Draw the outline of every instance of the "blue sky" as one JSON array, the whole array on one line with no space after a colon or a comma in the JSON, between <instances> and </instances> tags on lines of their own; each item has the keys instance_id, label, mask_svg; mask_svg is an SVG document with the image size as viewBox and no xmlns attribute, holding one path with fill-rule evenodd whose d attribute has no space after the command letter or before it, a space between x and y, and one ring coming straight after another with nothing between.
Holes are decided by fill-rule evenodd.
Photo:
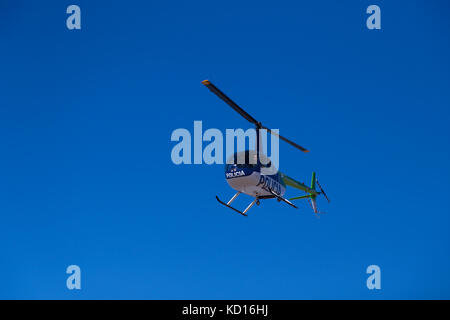
<instances>
[{"instance_id":1,"label":"blue sky","mask_svg":"<svg viewBox=\"0 0 450 320\"><path fill-rule=\"evenodd\" d=\"M1 69L0 84L0 215L0 298L17 299L336 299L450 298L449 167L450 48L447 1L277 1L168 1L1 1L0 2ZM299 211L273 201L265 201L245 218L217 204L215 194L226 200L233 195L220 165L174 165L170 160L172 130L179 128L193 129L193 120L203 120L203 128L248 128L249 124L200 84L202 79L210 79L259 120L312 151L306 155L285 144L280 145L281 170L300 181L308 181L314 169L332 201L329 205L322 201L318 204L328 214L317 220L306 203L299 203ZM66 7L72 3L81 6L82 30L69 32L66 27ZM82 291L67 291L65 269L74 263L82 269ZM372 264L381 266L382 290L373 292L366 288L366 267ZM365 9L373 3L381 6L382 30L367 30ZM244 206L252 199L243 197L235 205Z\"/></svg>"}]
</instances>

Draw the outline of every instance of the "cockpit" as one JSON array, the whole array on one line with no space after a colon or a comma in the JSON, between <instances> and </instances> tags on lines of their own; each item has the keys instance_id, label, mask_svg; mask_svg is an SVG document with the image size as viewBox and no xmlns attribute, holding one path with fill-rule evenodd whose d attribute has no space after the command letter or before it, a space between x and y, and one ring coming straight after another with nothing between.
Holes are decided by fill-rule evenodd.
<instances>
[{"instance_id":1,"label":"cockpit","mask_svg":"<svg viewBox=\"0 0 450 320\"><path fill-rule=\"evenodd\" d=\"M229 172L232 170L259 171L263 168L272 168L272 163L269 158L264 155L260 155L259 163L258 164L256 152L252 150L247 150L245 151L235 153L227 159L227 163L225 167L225 171Z\"/></svg>"}]
</instances>

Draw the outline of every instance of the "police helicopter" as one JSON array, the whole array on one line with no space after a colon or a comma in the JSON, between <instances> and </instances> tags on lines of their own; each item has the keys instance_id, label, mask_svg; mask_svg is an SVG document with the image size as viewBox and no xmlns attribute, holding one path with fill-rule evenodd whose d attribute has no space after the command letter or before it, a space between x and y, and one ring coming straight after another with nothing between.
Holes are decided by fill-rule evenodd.
<instances>
[{"instance_id":1,"label":"police helicopter","mask_svg":"<svg viewBox=\"0 0 450 320\"><path fill-rule=\"evenodd\" d=\"M265 199L276 199L280 202L284 202L294 208L299 208L290 201L302 199L307 199L310 203L315 214L323 213L318 210L316 200L319 195L323 195L329 203L330 201L313 172L310 187L293 179L280 171L271 164L270 159L263 154L261 143L261 130L265 130L269 133L273 135L304 152L310 151L280 135L276 132L264 126L258 121L251 116L207 79L201 82L211 91L226 103L239 114L251 123L255 125L256 133L256 146L255 150L248 150L234 153L227 161L225 168L225 176L228 184L238 192L227 202L223 202L217 195L216 198L219 203L246 217L247 213L255 204L260 205L260 200ZM232 202L242 193L247 194L255 199L242 211L231 206ZM305 192L307 194L287 199L284 196L287 186L295 188Z\"/></svg>"}]
</instances>

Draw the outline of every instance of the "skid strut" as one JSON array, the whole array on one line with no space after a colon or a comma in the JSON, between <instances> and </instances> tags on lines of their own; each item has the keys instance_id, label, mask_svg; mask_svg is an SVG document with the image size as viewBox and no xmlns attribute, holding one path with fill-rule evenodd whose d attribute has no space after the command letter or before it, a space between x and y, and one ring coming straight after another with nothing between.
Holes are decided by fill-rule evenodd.
<instances>
[{"instance_id":1,"label":"skid strut","mask_svg":"<svg viewBox=\"0 0 450 320\"><path fill-rule=\"evenodd\" d=\"M256 197L247 207L243 212L231 206L231 204L241 193L242 192L238 192L226 203L220 200L218 196L216 196L217 201L223 205L231 209L244 216L247 216L247 214L246 214L251 207L256 203L259 204L259 198Z\"/></svg>"}]
</instances>

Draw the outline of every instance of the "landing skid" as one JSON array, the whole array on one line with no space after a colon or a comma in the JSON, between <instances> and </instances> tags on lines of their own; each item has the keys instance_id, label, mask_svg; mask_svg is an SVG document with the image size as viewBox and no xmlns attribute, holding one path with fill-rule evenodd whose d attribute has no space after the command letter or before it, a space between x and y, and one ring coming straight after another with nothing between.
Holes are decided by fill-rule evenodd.
<instances>
[{"instance_id":1,"label":"landing skid","mask_svg":"<svg viewBox=\"0 0 450 320\"><path fill-rule=\"evenodd\" d=\"M258 206L259 204L259 199L257 198L254 199L252 203L251 202L243 212L231 206L231 204L237 197L242 192L238 192L227 202L229 203L226 203L220 200L218 196L216 196L217 201L223 205L229 208L242 215L247 217L248 215L245 213L256 203Z\"/></svg>"},{"instance_id":2,"label":"landing skid","mask_svg":"<svg viewBox=\"0 0 450 320\"><path fill-rule=\"evenodd\" d=\"M226 203L220 200L218 196L216 196L217 201L221 204L229 208L242 215L247 217L248 215L246 214L251 207L256 203L258 206L262 197L256 197L247 207L244 211L241 211L231 206L231 204L241 193L242 192L238 192ZM293 203L277 194L270 189L267 190L273 195L271 196L264 196L264 198L277 198L278 201L282 201L288 204L294 208L299 209Z\"/></svg>"}]
</instances>

